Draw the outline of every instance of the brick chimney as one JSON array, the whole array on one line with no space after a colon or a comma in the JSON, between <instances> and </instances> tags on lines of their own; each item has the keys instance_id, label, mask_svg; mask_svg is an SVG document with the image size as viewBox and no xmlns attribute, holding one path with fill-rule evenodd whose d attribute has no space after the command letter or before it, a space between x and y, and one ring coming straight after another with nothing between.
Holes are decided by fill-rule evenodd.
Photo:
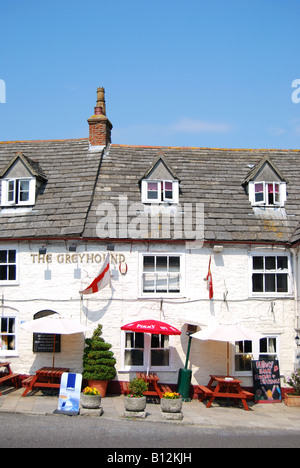
<instances>
[{"instance_id":1,"label":"brick chimney","mask_svg":"<svg viewBox=\"0 0 300 468\"><path fill-rule=\"evenodd\" d=\"M97 101L96 106L94 109L94 114L88 119L89 129L89 137L90 149L94 150L101 149L105 147L111 143L111 130L113 126L106 116L105 93L105 89L101 87L97 89Z\"/></svg>"}]
</instances>

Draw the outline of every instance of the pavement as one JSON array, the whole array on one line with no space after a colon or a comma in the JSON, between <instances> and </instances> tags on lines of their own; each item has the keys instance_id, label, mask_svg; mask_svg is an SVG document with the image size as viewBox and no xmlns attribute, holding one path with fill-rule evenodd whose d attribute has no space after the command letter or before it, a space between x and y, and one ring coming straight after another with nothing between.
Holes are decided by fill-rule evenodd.
<instances>
[{"instance_id":1,"label":"pavement","mask_svg":"<svg viewBox=\"0 0 300 468\"><path fill-rule=\"evenodd\" d=\"M288 407L283 403L264 403L256 404L249 402L249 411L245 411L242 406L236 406L231 402L227 403L226 400L215 401L210 408L206 408L204 403L194 400L187 402L183 402L183 420L162 420L159 402L151 400L147 400L145 424L149 421L165 424L173 424L224 428L228 427L276 430L300 431L300 408L294 407ZM10 413L22 413L38 415L53 415L58 407L58 395L45 395L39 390L28 393L27 397L22 397L23 389L16 389L9 387L1 387L0 406L0 418L1 412ZM124 395L113 395L102 398L101 405L104 413L99 418L115 420L125 419L124 412ZM88 410L89 416L84 411L76 417L99 417L97 413L92 410ZM57 417L69 417L58 414Z\"/></svg>"}]
</instances>

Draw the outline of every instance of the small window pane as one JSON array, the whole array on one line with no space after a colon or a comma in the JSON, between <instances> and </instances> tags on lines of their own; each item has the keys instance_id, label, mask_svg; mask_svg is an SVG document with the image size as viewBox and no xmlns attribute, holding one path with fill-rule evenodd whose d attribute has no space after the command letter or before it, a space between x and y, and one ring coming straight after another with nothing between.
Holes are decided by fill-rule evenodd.
<instances>
[{"instance_id":1,"label":"small window pane","mask_svg":"<svg viewBox=\"0 0 300 468\"><path fill-rule=\"evenodd\" d=\"M27 180L20 180L19 185L19 200L22 202L28 201L29 199L29 181Z\"/></svg>"},{"instance_id":2,"label":"small window pane","mask_svg":"<svg viewBox=\"0 0 300 468\"><path fill-rule=\"evenodd\" d=\"M278 256L277 259L277 269L287 269L288 267L288 258L285 256Z\"/></svg>"},{"instance_id":3,"label":"small window pane","mask_svg":"<svg viewBox=\"0 0 300 468\"><path fill-rule=\"evenodd\" d=\"M264 268L264 258L260 256L254 256L253 259L253 269L256 270L263 270Z\"/></svg>"},{"instance_id":4,"label":"small window pane","mask_svg":"<svg viewBox=\"0 0 300 468\"><path fill-rule=\"evenodd\" d=\"M4 250L0 251L0 263L7 263L7 253L6 249L5 251L2 251Z\"/></svg>"},{"instance_id":5,"label":"small window pane","mask_svg":"<svg viewBox=\"0 0 300 468\"><path fill-rule=\"evenodd\" d=\"M155 334L152 334L151 337L151 348L159 348L160 346L160 344L159 335Z\"/></svg>"},{"instance_id":6,"label":"small window pane","mask_svg":"<svg viewBox=\"0 0 300 468\"><path fill-rule=\"evenodd\" d=\"M148 199L158 199L158 183L156 182L148 182L147 187L147 195Z\"/></svg>"},{"instance_id":7,"label":"small window pane","mask_svg":"<svg viewBox=\"0 0 300 468\"><path fill-rule=\"evenodd\" d=\"M144 274L143 288L143 292L154 292L155 290L155 278L153 274Z\"/></svg>"},{"instance_id":8,"label":"small window pane","mask_svg":"<svg viewBox=\"0 0 300 468\"><path fill-rule=\"evenodd\" d=\"M268 292L274 292L276 291L275 280L276 275L274 274L266 274L265 277L265 291Z\"/></svg>"},{"instance_id":9,"label":"small window pane","mask_svg":"<svg viewBox=\"0 0 300 468\"><path fill-rule=\"evenodd\" d=\"M155 270L155 257L153 256L145 256L144 259L144 272L154 272Z\"/></svg>"},{"instance_id":10,"label":"small window pane","mask_svg":"<svg viewBox=\"0 0 300 468\"><path fill-rule=\"evenodd\" d=\"M9 250L8 253L8 263L16 263L16 251L14 250Z\"/></svg>"},{"instance_id":11,"label":"small window pane","mask_svg":"<svg viewBox=\"0 0 300 468\"><path fill-rule=\"evenodd\" d=\"M169 350L151 350L151 366L169 366Z\"/></svg>"},{"instance_id":12,"label":"small window pane","mask_svg":"<svg viewBox=\"0 0 300 468\"><path fill-rule=\"evenodd\" d=\"M10 277L8 278L11 282L12 281L16 280L16 266L14 265L12 265L8 267L9 272L8 276Z\"/></svg>"},{"instance_id":13,"label":"small window pane","mask_svg":"<svg viewBox=\"0 0 300 468\"><path fill-rule=\"evenodd\" d=\"M246 371L251 371L251 366L252 356L248 355L236 355L235 358L235 371L245 372Z\"/></svg>"},{"instance_id":14,"label":"small window pane","mask_svg":"<svg viewBox=\"0 0 300 468\"><path fill-rule=\"evenodd\" d=\"M168 280L167 276L159 276L157 277L156 290L157 292L166 293L168 292Z\"/></svg>"},{"instance_id":15,"label":"small window pane","mask_svg":"<svg viewBox=\"0 0 300 468\"><path fill-rule=\"evenodd\" d=\"M276 257L272 256L269 256L265 258L265 269L268 270L275 270L276 268Z\"/></svg>"},{"instance_id":16,"label":"small window pane","mask_svg":"<svg viewBox=\"0 0 300 468\"><path fill-rule=\"evenodd\" d=\"M0 265L0 280L5 281L7 280L7 266L4 266Z\"/></svg>"},{"instance_id":17,"label":"small window pane","mask_svg":"<svg viewBox=\"0 0 300 468\"><path fill-rule=\"evenodd\" d=\"M172 272L179 272L180 270L180 257L169 257L169 271Z\"/></svg>"},{"instance_id":18,"label":"small window pane","mask_svg":"<svg viewBox=\"0 0 300 468\"><path fill-rule=\"evenodd\" d=\"M176 274L177 275L170 275L169 278L169 292L180 292L180 275Z\"/></svg>"},{"instance_id":19,"label":"small window pane","mask_svg":"<svg viewBox=\"0 0 300 468\"><path fill-rule=\"evenodd\" d=\"M144 348L144 333L135 333L135 348Z\"/></svg>"},{"instance_id":20,"label":"small window pane","mask_svg":"<svg viewBox=\"0 0 300 468\"><path fill-rule=\"evenodd\" d=\"M288 292L288 275L286 274L278 274L277 277L277 292Z\"/></svg>"},{"instance_id":21,"label":"small window pane","mask_svg":"<svg viewBox=\"0 0 300 468\"><path fill-rule=\"evenodd\" d=\"M267 351L267 338L264 338L260 339L260 353L266 353Z\"/></svg>"},{"instance_id":22,"label":"small window pane","mask_svg":"<svg viewBox=\"0 0 300 468\"><path fill-rule=\"evenodd\" d=\"M8 200L9 202L13 202L15 198L15 182L13 181L9 181L8 186Z\"/></svg>"},{"instance_id":23,"label":"small window pane","mask_svg":"<svg viewBox=\"0 0 300 468\"><path fill-rule=\"evenodd\" d=\"M143 357L144 355L143 350L125 350L125 365L128 366L142 366L143 364Z\"/></svg>"},{"instance_id":24,"label":"small window pane","mask_svg":"<svg viewBox=\"0 0 300 468\"><path fill-rule=\"evenodd\" d=\"M168 263L167 260L168 260L167 257L164 257L158 256L156 260L156 271L158 272L162 272L162 271L166 272L167 270Z\"/></svg>"},{"instance_id":25,"label":"small window pane","mask_svg":"<svg viewBox=\"0 0 300 468\"><path fill-rule=\"evenodd\" d=\"M172 199L173 197L173 186L172 182L165 182L165 198L168 199Z\"/></svg>"},{"instance_id":26,"label":"small window pane","mask_svg":"<svg viewBox=\"0 0 300 468\"><path fill-rule=\"evenodd\" d=\"M263 292L263 274L253 274L253 292Z\"/></svg>"}]
</instances>

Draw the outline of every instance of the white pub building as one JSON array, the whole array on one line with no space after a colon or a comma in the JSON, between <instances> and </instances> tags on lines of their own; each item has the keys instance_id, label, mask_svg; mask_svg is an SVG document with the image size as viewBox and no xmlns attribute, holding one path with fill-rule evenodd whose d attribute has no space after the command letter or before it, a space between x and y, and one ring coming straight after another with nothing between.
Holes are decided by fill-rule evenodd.
<instances>
[{"instance_id":1,"label":"white pub building","mask_svg":"<svg viewBox=\"0 0 300 468\"><path fill-rule=\"evenodd\" d=\"M136 371L150 370L157 372L161 382L176 385L179 369L185 366L188 343L187 329L201 330L212 324L241 324L256 330L265 336L261 340L230 343L230 374L239 377L245 386L252 387L251 361L267 357L279 360L281 380L299 367L299 313L298 306L300 270L299 266L300 216L299 150L212 149L208 148L128 146L111 144L112 123L107 119L103 88L99 88L94 115L88 119L89 139L70 140L0 142L1 209L0 214L0 296L1 300L0 361L10 361L13 371L27 375L52 362L51 337L32 334L22 329L21 324L48 314L59 314L87 326L90 332L60 337L57 341L55 364L81 373L85 337L90 336L99 323L103 325L103 339L111 344L117 363L116 381L111 384L111 391L118 391L118 381L128 381ZM226 343L194 339L187 366L192 370L192 384L206 384L210 374L224 374L226 370ZM145 319L154 319L169 323L183 332L180 336L151 335L121 331L122 324ZM98 274L108 252L110 256L111 285L92 295L80 294ZM209 291L207 279L210 264L212 283Z\"/></svg>"}]
</instances>

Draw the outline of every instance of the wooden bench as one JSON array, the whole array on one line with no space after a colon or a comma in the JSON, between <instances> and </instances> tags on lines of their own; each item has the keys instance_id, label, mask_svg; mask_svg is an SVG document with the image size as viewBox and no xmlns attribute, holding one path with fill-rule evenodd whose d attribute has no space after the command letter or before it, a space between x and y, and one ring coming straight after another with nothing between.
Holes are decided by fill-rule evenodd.
<instances>
[{"instance_id":1,"label":"wooden bench","mask_svg":"<svg viewBox=\"0 0 300 468\"><path fill-rule=\"evenodd\" d=\"M250 398L249 399L254 397L254 394L245 390L243 390L243 392L246 396L246 398Z\"/></svg>"},{"instance_id":2,"label":"wooden bench","mask_svg":"<svg viewBox=\"0 0 300 468\"><path fill-rule=\"evenodd\" d=\"M171 388L167 385L159 385L161 390L162 390L163 393L172 393L172 392Z\"/></svg>"},{"instance_id":3,"label":"wooden bench","mask_svg":"<svg viewBox=\"0 0 300 468\"><path fill-rule=\"evenodd\" d=\"M12 383L17 389L19 374L15 373L10 373L0 378L0 387L3 383L7 382L12 381ZM1 392L0 391L0 396L2 396Z\"/></svg>"},{"instance_id":4,"label":"wooden bench","mask_svg":"<svg viewBox=\"0 0 300 468\"><path fill-rule=\"evenodd\" d=\"M200 401L204 401L202 400L209 396L210 398L213 394L213 391L207 387L203 385L199 385L195 388L200 391L201 395L200 396Z\"/></svg>"},{"instance_id":5,"label":"wooden bench","mask_svg":"<svg viewBox=\"0 0 300 468\"><path fill-rule=\"evenodd\" d=\"M121 394L128 395L129 393L129 382L122 381L121 383L120 381L121 387Z\"/></svg>"}]
</instances>

